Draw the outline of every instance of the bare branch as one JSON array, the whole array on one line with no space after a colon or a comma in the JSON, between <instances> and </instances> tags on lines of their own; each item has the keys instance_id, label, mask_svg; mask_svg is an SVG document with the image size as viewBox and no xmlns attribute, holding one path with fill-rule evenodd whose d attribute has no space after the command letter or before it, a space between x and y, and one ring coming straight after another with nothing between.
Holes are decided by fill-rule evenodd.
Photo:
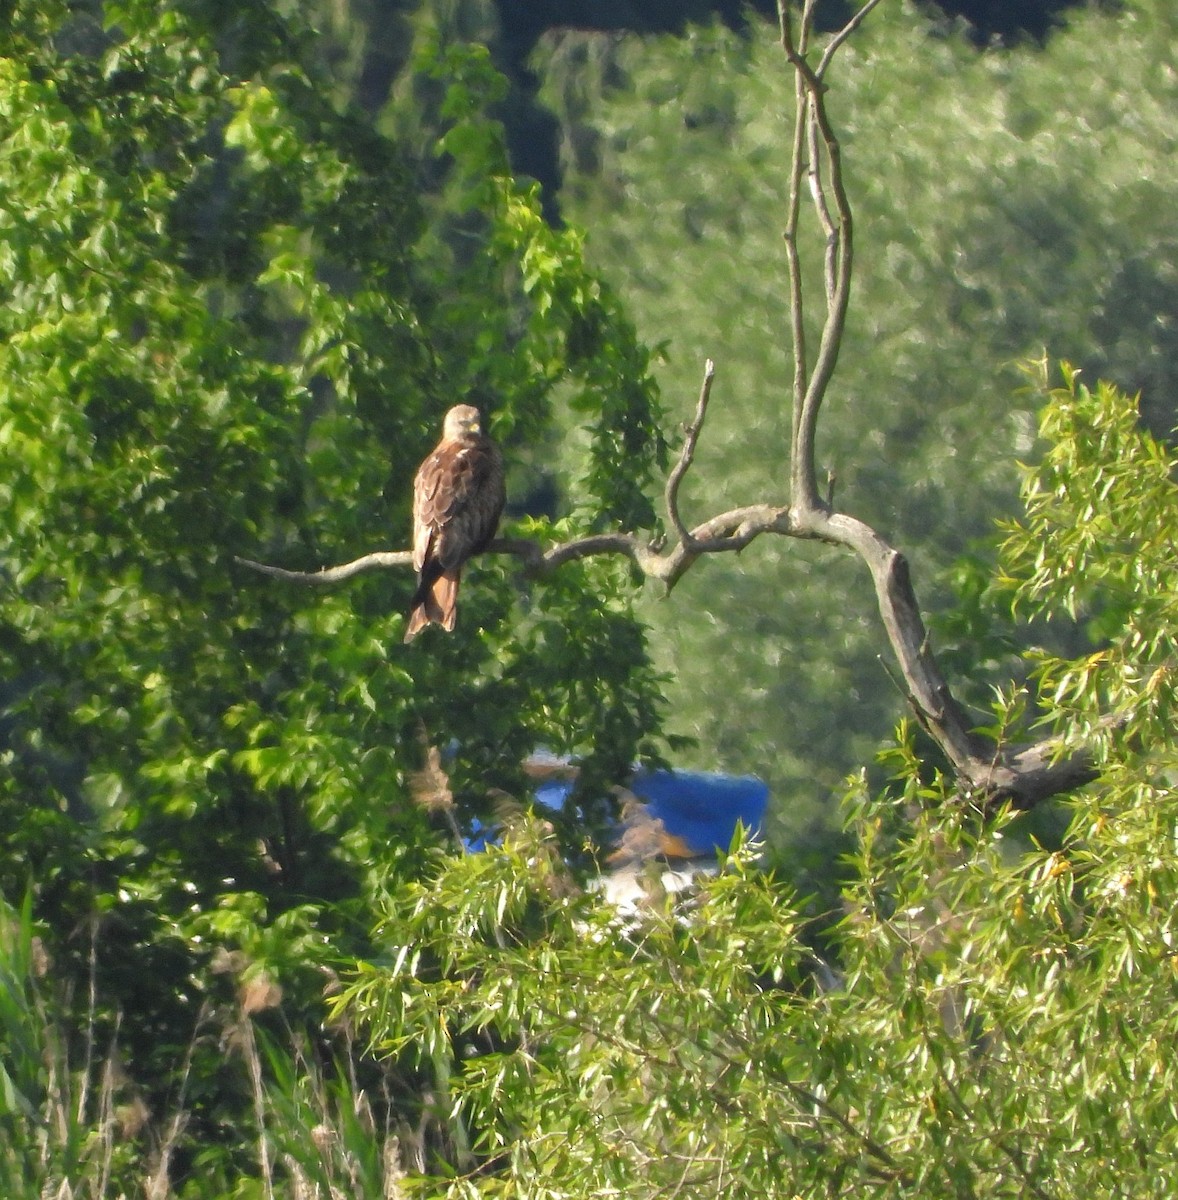
<instances>
[{"instance_id":1,"label":"bare branch","mask_svg":"<svg viewBox=\"0 0 1178 1200\"><path fill-rule=\"evenodd\" d=\"M965 788L989 805L1009 800L1015 807L1029 808L1053 795L1071 791L1097 777L1092 761L1086 753L1065 753L1054 738L996 752L993 743L974 733L969 715L954 698L931 652L930 641L914 592L906 559L865 523L848 515L816 509L801 515L796 507L761 504L742 507L718 514L696 526L665 552L655 551L644 538L628 533L597 534L544 547L529 539L497 538L485 553L519 557L529 578L543 577L576 560L599 555L619 555L630 559L646 577L661 581L669 590L702 556L740 551L765 534L824 541L853 551L866 563L875 585L879 610L909 701L924 728L943 750ZM236 561L254 571L289 582L318 586L343 582L367 570L412 566L410 551L375 552L343 565L312 572L294 571L238 557Z\"/></svg>"},{"instance_id":2,"label":"bare branch","mask_svg":"<svg viewBox=\"0 0 1178 1200\"><path fill-rule=\"evenodd\" d=\"M781 44L789 55L794 44L790 0L779 0L777 4Z\"/></svg>"},{"instance_id":3,"label":"bare branch","mask_svg":"<svg viewBox=\"0 0 1178 1200\"><path fill-rule=\"evenodd\" d=\"M792 391L792 444L796 446L808 375L808 359L804 319L805 311L802 272L797 237L800 208L801 182L805 122L799 118L796 124L792 154L785 230L783 234L786 252L788 285L790 304L790 335L794 364ZM797 85L797 106L799 113L804 113L807 104L800 80Z\"/></svg>"},{"instance_id":4,"label":"bare branch","mask_svg":"<svg viewBox=\"0 0 1178 1200\"><path fill-rule=\"evenodd\" d=\"M556 544L546 549L531 539L496 538L484 553L509 555L521 559L529 577L544 577L567 563L588 557L613 554L629 558L644 575L672 586L702 554L740 551L761 534L769 532L788 532L791 517L788 508L768 505L750 505L714 516L686 533L685 541L677 542L665 553L654 549L648 540L638 535L622 532L591 535ZM412 566L411 551L387 551L370 553L348 563L309 572L288 569L237 556L235 562L259 573L289 582L310 585L325 585L343 582L369 570Z\"/></svg>"},{"instance_id":5,"label":"bare branch","mask_svg":"<svg viewBox=\"0 0 1178 1200\"><path fill-rule=\"evenodd\" d=\"M851 286L853 259L853 218L842 175L841 150L826 113L822 85L815 83L808 93L811 118L820 133L825 148L830 188L833 192L836 226L834 233L828 236L828 260L830 275L827 314L822 328L817 356L808 383L800 417L797 421L798 436L794 449L793 479L796 489L794 501L810 506L818 504L814 458L814 442L818 413L835 369L844 333Z\"/></svg>"},{"instance_id":6,"label":"bare branch","mask_svg":"<svg viewBox=\"0 0 1178 1200\"><path fill-rule=\"evenodd\" d=\"M833 511L833 475L824 504L818 495L815 444L818 415L833 376L845 330L853 267L853 215L843 179L841 149L827 111L825 77L835 55L882 0L866 0L846 25L828 40L815 70L807 60L813 9L812 0L803 3L800 33L795 37L790 0L778 0L780 43L795 74L795 117L785 231L794 373L790 477L792 506L789 518L773 525L773 531L829 541L850 548L862 558L873 577L879 610L910 701L922 724L943 750L967 789L974 789L992 801L1008 799L1022 808L1091 780L1094 768L1088 755L1060 756L1059 747L1045 742L1001 753L974 732L968 715L955 700L934 659L904 558L865 523ZM825 242L824 276L826 312L814 363L808 362L804 323L804 286L797 239L803 174Z\"/></svg>"},{"instance_id":7,"label":"bare branch","mask_svg":"<svg viewBox=\"0 0 1178 1200\"><path fill-rule=\"evenodd\" d=\"M814 458L817 416L836 365L845 326L853 263L853 225L851 209L842 178L841 150L825 108L825 85L805 59L812 7L808 0L803 9L802 37L795 43L788 0L778 0L781 45L795 74L796 92L795 126L790 176L790 204L785 232L790 280L791 324L795 362L791 494L793 502L805 509L820 507ZM826 235L826 313L814 366L807 372L803 366L802 281L796 246L798 193L803 172L807 175L813 202ZM825 155L829 184L822 183L821 156ZM871 7L867 7L852 19L861 22ZM822 61L828 65L832 52L829 45ZM833 210L827 197L827 187L833 199ZM808 165L802 162L808 151Z\"/></svg>"},{"instance_id":8,"label":"bare branch","mask_svg":"<svg viewBox=\"0 0 1178 1200\"><path fill-rule=\"evenodd\" d=\"M328 585L344 581L368 570L412 565L412 551L392 551L388 552L373 552L351 562L313 572L302 572L266 564L238 556L234 556L234 561L255 571L287 581L307 584Z\"/></svg>"},{"instance_id":9,"label":"bare branch","mask_svg":"<svg viewBox=\"0 0 1178 1200\"><path fill-rule=\"evenodd\" d=\"M786 252L790 316L790 337L794 363L792 390L792 446L797 445L808 372L808 361L804 319L805 310L803 281L798 242L798 229L806 144L805 131L808 125L808 104L806 88L800 74L795 74L795 117L793 141L791 150L786 217L783 234ZM794 41L789 0L778 0L780 42L788 60L793 62L797 55Z\"/></svg>"},{"instance_id":10,"label":"bare branch","mask_svg":"<svg viewBox=\"0 0 1178 1200\"><path fill-rule=\"evenodd\" d=\"M807 175L811 197L826 239L824 274L826 301L829 310L835 299L840 242L837 226L829 208L822 176L819 126L811 107L807 105L806 118L807 145L809 157Z\"/></svg>"},{"instance_id":11,"label":"bare branch","mask_svg":"<svg viewBox=\"0 0 1178 1200\"><path fill-rule=\"evenodd\" d=\"M845 41L856 31L873 9L880 4L883 0L867 0L860 10L850 19L844 27L832 36L825 49L815 73L817 79L822 80L834 56Z\"/></svg>"},{"instance_id":12,"label":"bare branch","mask_svg":"<svg viewBox=\"0 0 1178 1200\"><path fill-rule=\"evenodd\" d=\"M972 782L990 808L1008 800L1015 809L1027 810L1052 797L1067 794L1099 778L1100 773L1091 754L1084 750L1068 749L1056 738L1047 738L1040 741L1011 749L991 762L989 769Z\"/></svg>"},{"instance_id":13,"label":"bare branch","mask_svg":"<svg viewBox=\"0 0 1178 1200\"><path fill-rule=\"evenodd\" d=\"M911 702L923 724L942 747L955 769L966 779L974 779L982 764L989 764L985 746L972 732L970 719L952 695L931 653L929 639L915 596L906 559L864 522L844 514L815 512L806 523L807 534L853 549L866 564L874 582L879 611Z\"/></svg>"},{"instance_id":14,"label":"bare branch","mask_svg":"<svg viewBox=\"0 0 1178 1200\"><path fill-rule=\"evenodd\" d=\"M1017 808L1027 809L1050 797L1074 790L1098 777L1093 760L1087 752L1067 752L1057 739L1049 738L1020 747L996 748L993 742L975 732L973 720L954 697L932 653L930 639L918 606L907 560L866 524L845 514L817 512L805 520L800 536L814 537L849 548L859 555L870 571L875 587L879 611L912 708L921 724L946 755L966 792L974 793L989 807L1008 800Z\"/></svg>"},{"instance_id":15,"label":"bare branch","mask_svg":"<svg viewBox=\"0 0 1178 1200\"><path fill-rule=\"evenodd\" d=\"M705 418L714 376L714 363L710 358L705 361L704 376L694 417L686 429L685 438L680 457L668 477L665 490L665 504L669 520L680 542L685 545L689 544L691 537L682 520L678 506L678 492L683 479L692 464L697 443Z\"/></svg>"}]
</instances>

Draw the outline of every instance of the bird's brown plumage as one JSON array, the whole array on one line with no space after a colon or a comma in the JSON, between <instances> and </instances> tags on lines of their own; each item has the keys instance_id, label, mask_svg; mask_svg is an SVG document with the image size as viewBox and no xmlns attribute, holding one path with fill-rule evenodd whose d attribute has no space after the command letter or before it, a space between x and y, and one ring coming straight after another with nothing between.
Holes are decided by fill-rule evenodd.
<instances>
[{"instance_id":1,"label":"bird's brown plumage","mask_svg":"<svg viewBox=\"0 0 1178 1200\"><path fill-rule=\"evenodd\" d=\"M478 410L469 405L457 405L446 414L441 441L420 467L414 481L413 561L419 580L412 604L404 640L409 641L429 623L437 623L447 630L454 629L458 586L463 565L473 555L485 549L494 537L505 500L503 460L495 444L482 434Z\"/></svg>"}]
</instances>

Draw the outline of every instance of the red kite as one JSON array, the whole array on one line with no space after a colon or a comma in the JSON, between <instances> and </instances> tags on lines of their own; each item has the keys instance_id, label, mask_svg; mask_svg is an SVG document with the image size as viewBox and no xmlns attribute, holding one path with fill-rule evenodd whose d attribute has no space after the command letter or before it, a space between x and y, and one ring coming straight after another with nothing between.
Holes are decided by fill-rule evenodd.
<instances>
[{"instance_id":1,"label":"red kite","mask_svg":"<svg viewBox=\"0 0 1178 1200\"><path fill-rule=\"evenodd\" d=\"M457 593L462 568L471 556L484 550L493 540L505 502L504 468L501 453L495 444L481 432L479 412L471 405L457 405L446 414L441 441L421 465L414 480L414 510L413 561L419 580L412 604L404 640L408 642L429 623L437 623L449 632L455 626Z\"/></svg>"}]
</instances>

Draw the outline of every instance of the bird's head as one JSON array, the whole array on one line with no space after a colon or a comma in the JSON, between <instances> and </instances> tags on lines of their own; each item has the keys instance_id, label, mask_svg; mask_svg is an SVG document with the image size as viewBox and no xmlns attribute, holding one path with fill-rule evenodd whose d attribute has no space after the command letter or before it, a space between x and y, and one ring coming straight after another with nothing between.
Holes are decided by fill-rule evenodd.
<instances>
[{"instance_id":1,"label":"bird's head","mask_svg":"<svg viewBox=\"0 0 1178 1200\"><path fill-rule=\"evenodd\" d=\"M463 440L472 436L478 436L481 432L481 421L479 411L473 406L464 404L452 407L447 413L444 421L443 436L445 440Z\"/></svg>"}]
</instances>

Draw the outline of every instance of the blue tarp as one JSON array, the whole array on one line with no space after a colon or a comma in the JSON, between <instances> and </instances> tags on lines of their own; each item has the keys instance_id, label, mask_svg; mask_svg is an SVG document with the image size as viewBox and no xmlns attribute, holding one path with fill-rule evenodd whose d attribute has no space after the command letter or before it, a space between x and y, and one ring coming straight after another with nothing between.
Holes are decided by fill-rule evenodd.
<instances>
[{"instance_id":1,"label":"blue tarp","mask_svg":"<svg viewBox=\"0 0 1178 1200\"><path fill-rule=\"evenodd\" d=\"M668 835L681 841L694 855L711 855L729 848L738 820L754 838L760 835L769 793L767 785L756 777L676 770L641 770L630 780L629 789L646 804L651 817L661 820ZM545 781L536 788L535 795L539 803L554 810L561 808L573 785L567 778Z\"/></svg>"}]
</instances>

